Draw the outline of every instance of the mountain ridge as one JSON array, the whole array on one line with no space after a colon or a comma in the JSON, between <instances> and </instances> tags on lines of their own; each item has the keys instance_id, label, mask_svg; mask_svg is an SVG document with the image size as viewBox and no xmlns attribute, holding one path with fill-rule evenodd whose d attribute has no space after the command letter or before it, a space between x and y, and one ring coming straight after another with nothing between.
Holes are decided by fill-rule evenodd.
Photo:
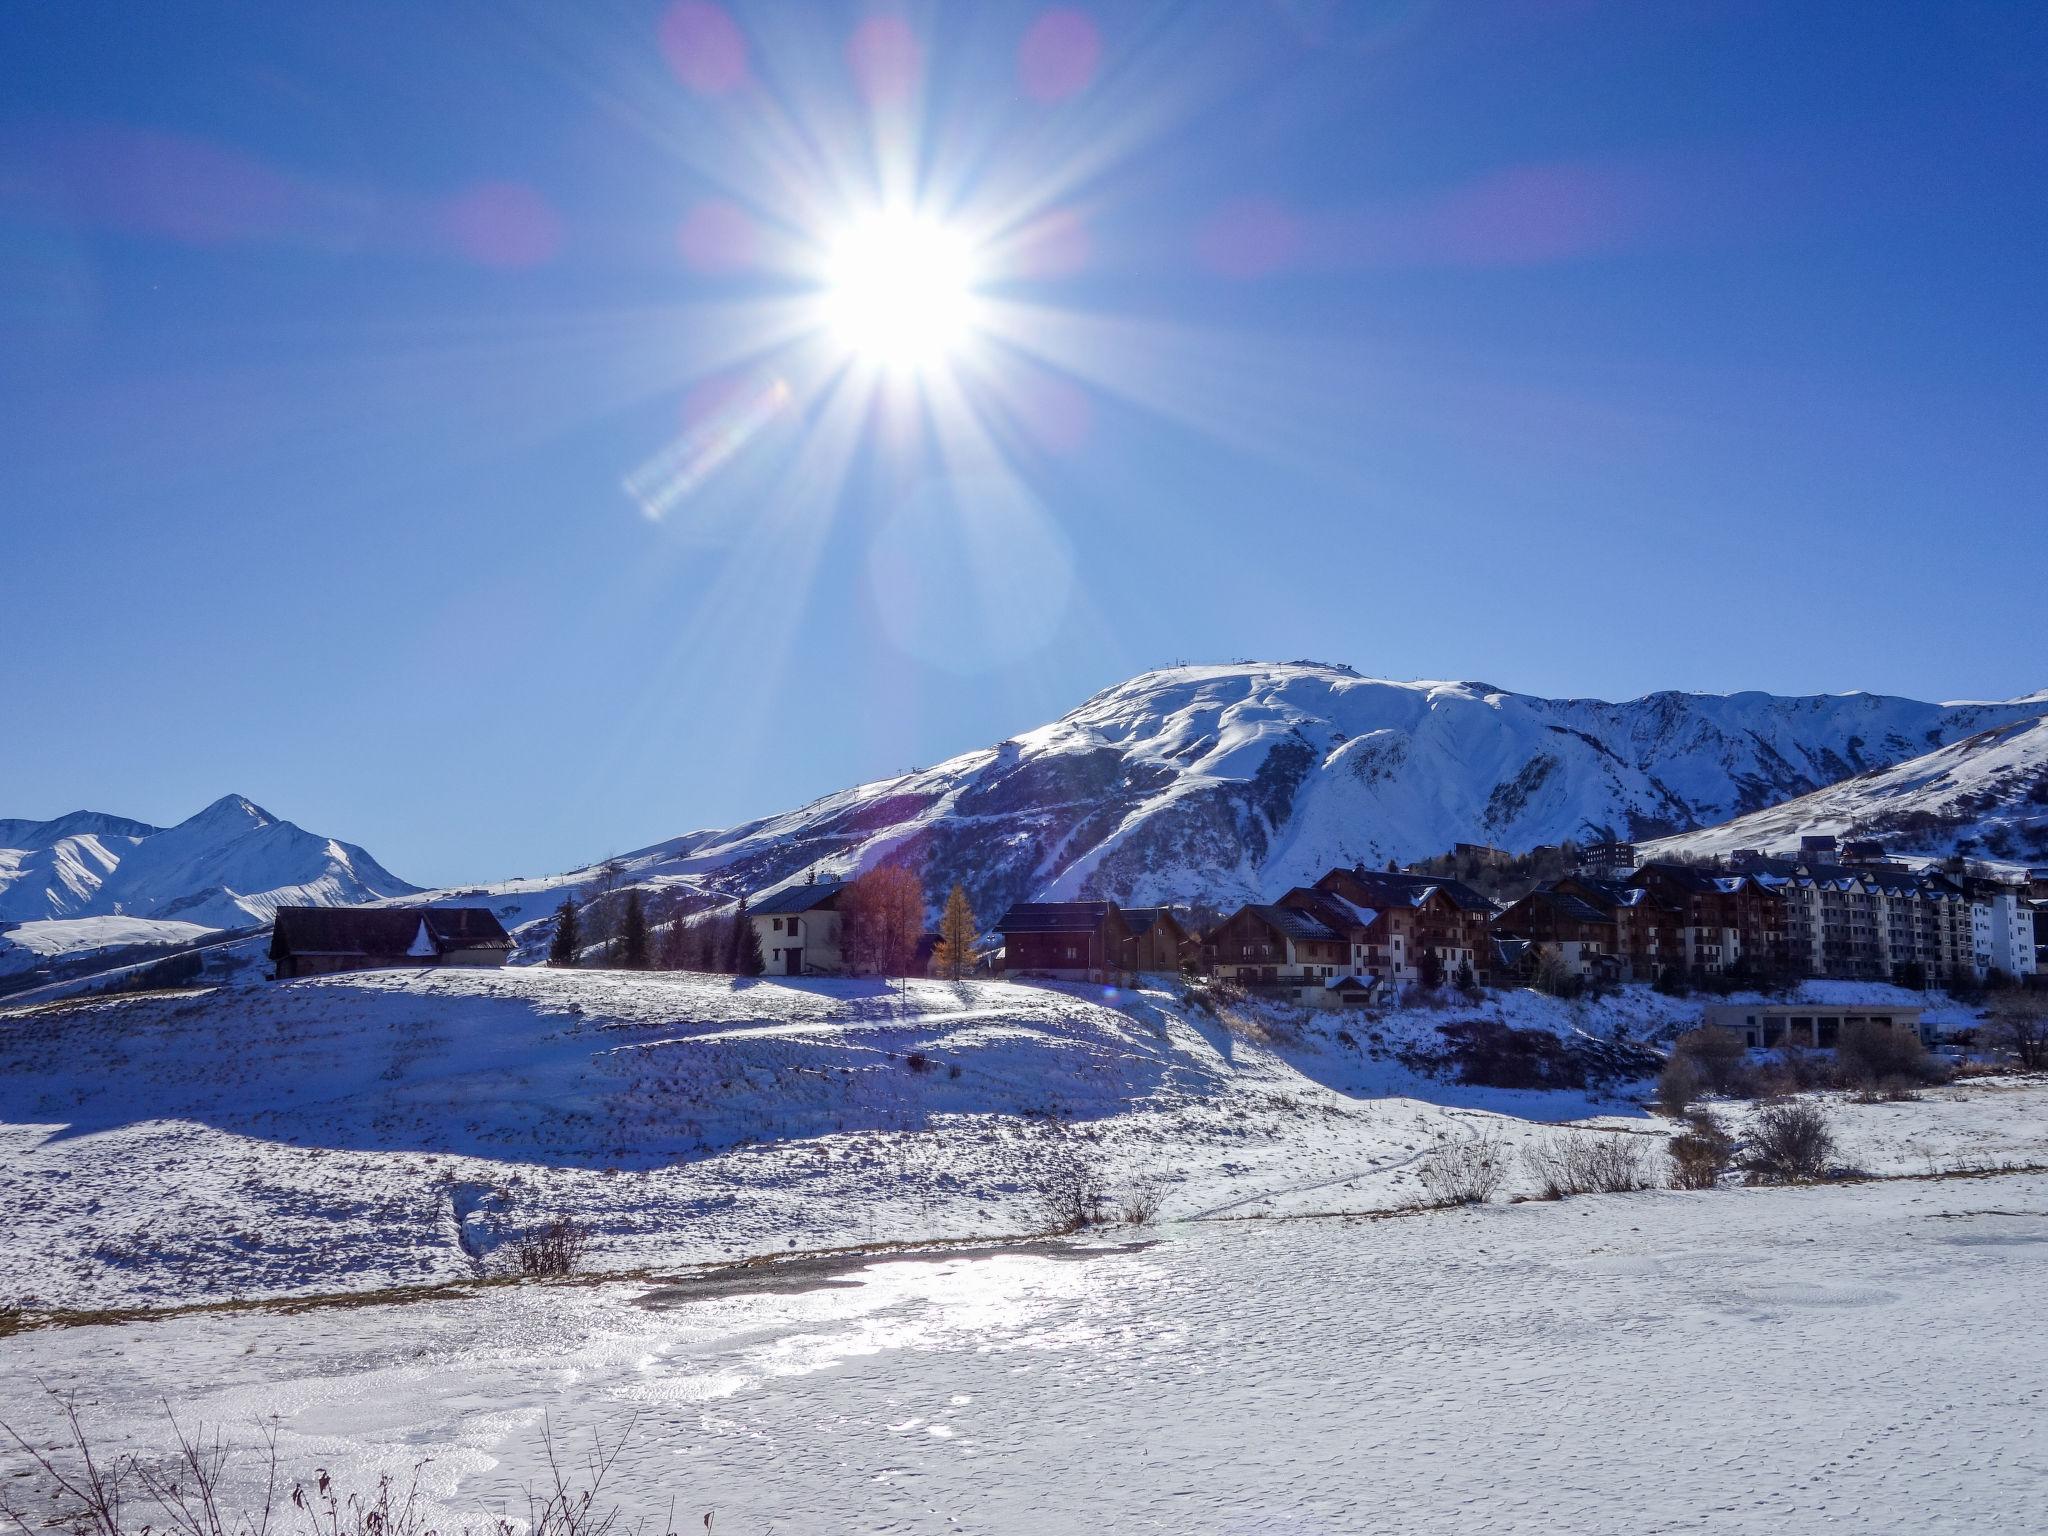
<instances>
[{"instance_id":1,"label":"mountain ridge","mask_svg":"<svg viewBox=\"0 0 2048 1536\"><path fill-rule=\"evenodd\" d=\"M1722 695L1663 690L1634 700L1546 699L1472 681L1374 679L1343 665L1257 662L1158 669L1098 691L1057 720L922 769L853 786L730 828L696 830L621 857L622 880L670 890L686 909L758 893L809 874L846 875L888 858L919 870L934 904L957 879L986 923L1014 900L1105 896L1137 903L1192 899L1228 906L1309 881L1334 864L1408 862L1474 840L1516 851L1570 837L1648 838L1709 827L1914 758L1985 731L2048 716L2048 691L2015 700L1920 701L1864 692L1786 697L1753 691ZM540 919L565 890L595 884L596 867L475 890L507 898L499 911L514 923Z\"/></svg>"},{"instance_id":2,"label":"mountain ridge","mask_svg":"<svg viewBox=\"0 0 2048 1536\"><path fill-rule=\"evenodd\" d=\"M161 827L101 812L78 811L45 821L0 819L0 919L18 923L117 916L174 920L210 928L236 928L266 921L279 904L339 905L412 894L420 889L394 876L360 846L314 834L275 816L244 796L230 793L173 826Z\"/></svg>"}]
</instances>

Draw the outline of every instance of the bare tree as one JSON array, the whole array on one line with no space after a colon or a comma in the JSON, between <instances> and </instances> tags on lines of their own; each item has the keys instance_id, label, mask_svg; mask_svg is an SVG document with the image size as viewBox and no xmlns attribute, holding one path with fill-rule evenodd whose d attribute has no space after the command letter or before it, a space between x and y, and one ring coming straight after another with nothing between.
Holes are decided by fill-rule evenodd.
<instances>
[{"instance_id":1,"label":"bare tree","mask_svg":"<svg viewBox=\"0 0 2048 1536\"><path fill-rule=\"evenodd\" d=\"M1993 1045L2010 1053L2019 1067L2028 1071L2039 1071L2048 1068L2048 993L2030 990L2004 994L1992 1009L1986 1033Z\"/></svg>"},{"instance_id":2,"label":"bare tree","mask_svg":"<svg viewBox=\"0 0 2048 1536\"><path fill-rule=\"evenodd\" d=\"M914 957L924 918L924 896L918 878L907 870L884 865L870 869L851 883L842 899L842 949L850 966L856 971L888 976L908 975Z\"/></svg>"}]
</instances>

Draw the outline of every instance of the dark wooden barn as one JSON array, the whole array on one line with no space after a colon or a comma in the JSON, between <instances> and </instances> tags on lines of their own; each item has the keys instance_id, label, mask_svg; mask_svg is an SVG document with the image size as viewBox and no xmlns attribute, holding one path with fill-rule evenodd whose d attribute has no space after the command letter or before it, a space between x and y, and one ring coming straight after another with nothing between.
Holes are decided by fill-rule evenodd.
<instances>
[{"instance_id":1,"label":"dark wooden barn","mask_svg":"<svg viewBox=\"0 0 2048 1536\"><path fill-rule=\"evenodd\" d=\"M370 969L433 966L491 967L504 964L516 947L497 917L487 909L474 907L394 908L328 907L282 907L276 911L269 953L277 979Z\"/></svg>"}]
</instances>

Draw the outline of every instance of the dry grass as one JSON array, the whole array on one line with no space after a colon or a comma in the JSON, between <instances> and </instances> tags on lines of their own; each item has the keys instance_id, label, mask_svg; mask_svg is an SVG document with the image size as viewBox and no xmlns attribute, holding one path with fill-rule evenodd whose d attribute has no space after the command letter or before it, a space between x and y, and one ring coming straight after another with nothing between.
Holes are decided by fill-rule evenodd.
<instances>
[{"instance_id":1,"label":"dry grass","mask_svg":"<svg viewBox=\"0 0 2048 1536\"><path fill-rule=\"evenodd\" d=\"M292 1536L642 1536L647 1522L626 1523L621 1510L600 1495L631 1430L609 1444L596 1435L581 1472L566 1467L549 1426L542 1427L544 1482L527 1490L524 1521L482 1513L451 1528L438 1524L419 1492L419 1465L403 1484L387 1475L363 1489L345 1489L321 1466L286 1480L273 1433L266 1432L254 1446L233 1446L215 1429L186 1430L167 1409L172 1449L157 1455L112 1450L95 1444L72 1398L53 1393L64 1424L63 1442L39 1447L8 1423L0 1431L26 1457L26 1472L0 1488L0 1527L24 1536ZM673 1536L673 1510L660 1529Z\"/></svg>"}]
</instances>

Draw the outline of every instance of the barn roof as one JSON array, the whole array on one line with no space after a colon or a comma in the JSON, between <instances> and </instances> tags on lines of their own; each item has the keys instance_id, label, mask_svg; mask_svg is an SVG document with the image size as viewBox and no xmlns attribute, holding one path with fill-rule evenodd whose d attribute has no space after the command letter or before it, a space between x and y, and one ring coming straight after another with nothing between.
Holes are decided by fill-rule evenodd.
<instances>
[{"instance_id":1,"label":"barn roof","mask_svg":"<svg viewBox=\"0 0 2048 1536\"><path fill-rule=\"evenodd\" d=\"M457 949L511 950L515 945L498 919L489 909L474 907L281 907L275 912L270 957L321 955L390 959L395 963L425 957L420 940L422 925L435 955Z\"/></svg>"}]
</instances>

